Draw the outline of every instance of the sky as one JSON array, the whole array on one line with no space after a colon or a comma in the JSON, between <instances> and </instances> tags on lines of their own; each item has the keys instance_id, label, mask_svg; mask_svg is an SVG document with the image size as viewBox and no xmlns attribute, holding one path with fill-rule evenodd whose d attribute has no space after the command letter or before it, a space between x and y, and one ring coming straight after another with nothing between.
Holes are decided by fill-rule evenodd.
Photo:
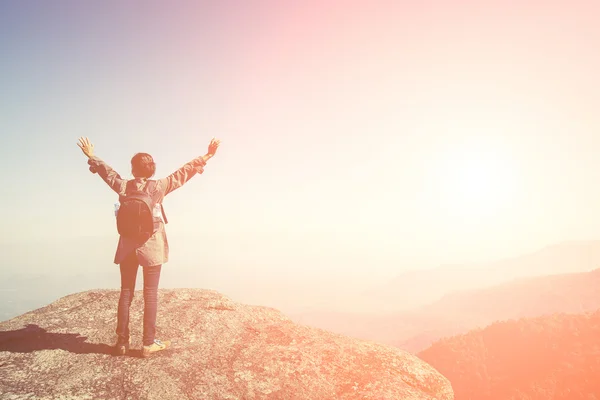
<instances>
[{"instance_id":1,"label":"sky","mask_svg":"<svg viewBox=\"0 0 600 400\"><path fill-rule=\"evenodd\" d=\"M113 211L116 194L87 169L86 159L75 144L80 135L91 138L96 154L124 176L130 177L130 157L141 150L155 156L158 177L166 176L205 151L212 136L223 142L203 173L164 199L173 268L187 268L202 277L255 284L276 277L293 282L322 280L328 284L363 284L393 277L402 271L447 264L484 263L529 252L560 241L600 239L600 113L600 54L599 5L586 1L531 1L523 3L500 1L223 1L131 2L29 1L0 1L0 205L4 213L0 244L6 249L4 263L8 268L65 271L75 268L111 268L117 237Z\"/></svg>"}]
</instances>

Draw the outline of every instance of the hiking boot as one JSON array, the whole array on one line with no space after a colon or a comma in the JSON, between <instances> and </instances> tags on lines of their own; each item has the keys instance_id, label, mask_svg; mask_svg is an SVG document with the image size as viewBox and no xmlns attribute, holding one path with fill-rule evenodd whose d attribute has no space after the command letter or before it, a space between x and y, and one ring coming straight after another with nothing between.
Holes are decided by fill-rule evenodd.
<instances>
[{"instance_id":1,"label":"hiking boot","mask_svg":"<svg viewBox=\"0 0 600 400\"><path fill-rule=\"evenodd\" d=\"M127 343L120 343L118 340L117 343L115 346L115 354L120 356L125 355L128 351L131 344L131 338L129 338Z\"/></svg>"},{"instance_id":2,"label":"hiking boot","mask_svg":"<svg viewBox=\"0 0 600 400\"><path fill-rule=\"evenodd\" d=\"M152 344L147 346L143 346L142 353L142 357L147 357L152 353L160 351L165 349L169 346L171 342L169 341L161 341L157 339L156 338Z\"/></svg>"}]
</instances>

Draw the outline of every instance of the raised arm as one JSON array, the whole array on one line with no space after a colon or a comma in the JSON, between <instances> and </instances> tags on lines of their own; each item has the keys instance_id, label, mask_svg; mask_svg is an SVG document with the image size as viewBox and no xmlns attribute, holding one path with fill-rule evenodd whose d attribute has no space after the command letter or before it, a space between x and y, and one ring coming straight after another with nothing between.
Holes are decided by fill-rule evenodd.
<instances>
[{"instance_id":1,"label":"raised arm","mask_svg":"<svg viewBox=\"0 0 600 400\"><path fill-rule=\"evenodd\" d=\"M98 157L94 155L94 147L88 138L83 138L82 136L77 144L85 155L88 157L89 168L92 173L96 173L117 193L121 194L125 192L126 183L127 181L121 178L119 174L115 171L107 164Z\"/></svg>"},{"instance_id":2,"label":"raised arm","mask_svg":"<svg viewBox=\"0 0 600 400\"><path fill-rule=\"evenodd\" d=\"M180 187L184 184L196 174L202 174L207 161L214 156L220 144L220 140L213 138L208 147L208 152L204 155L196 158L187 163L182 167L167 177L163 179L166 187L165 194L166 195Z\"/></svg>"}]
</instances>

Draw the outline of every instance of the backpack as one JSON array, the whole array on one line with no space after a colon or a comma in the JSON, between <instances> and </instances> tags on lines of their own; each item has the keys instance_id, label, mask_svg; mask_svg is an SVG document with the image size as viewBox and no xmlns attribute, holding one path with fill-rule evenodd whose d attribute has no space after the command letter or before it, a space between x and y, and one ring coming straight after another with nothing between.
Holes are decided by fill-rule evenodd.
<instances>
[{"instance_id":1,"label":"backpack","mask_svg":"<svg viewBox=\"0 0 600 400\"><path fill-rule=\"evenodd\" d=\"M150 194L142 190L126 191L126 196L120 196L120 205L116 216L118 233L125 238L132 239L142 245L158 230L160 220L155 220L153 213L155 205ZM148 181L146 186L153 184L156 188L156 181ZM161 204L161 210L164 217L164 211Z\"/></svg>"}]
</instances>

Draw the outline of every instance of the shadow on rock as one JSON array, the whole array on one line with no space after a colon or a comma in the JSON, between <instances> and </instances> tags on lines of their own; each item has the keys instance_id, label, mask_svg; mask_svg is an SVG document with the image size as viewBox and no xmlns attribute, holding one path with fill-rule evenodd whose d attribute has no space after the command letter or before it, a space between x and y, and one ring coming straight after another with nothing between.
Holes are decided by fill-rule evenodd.
<instances>
[{"instance_id":1,"label":"shadow on rock","mask_svg":"<svg viewBox=\"0 0 600 400\"><path fill-rule=\"evenodd\" d=\"M0 351L16 352L21 353L30 353L35 351L60 349L78 354L113 354L113 347L107 344L91 343L86 342L87 337L82 336L77 333L53 333L49 332L35 324L28 324L25 328L11 331L0 331Z\"/></svg>"}]
</instances>

